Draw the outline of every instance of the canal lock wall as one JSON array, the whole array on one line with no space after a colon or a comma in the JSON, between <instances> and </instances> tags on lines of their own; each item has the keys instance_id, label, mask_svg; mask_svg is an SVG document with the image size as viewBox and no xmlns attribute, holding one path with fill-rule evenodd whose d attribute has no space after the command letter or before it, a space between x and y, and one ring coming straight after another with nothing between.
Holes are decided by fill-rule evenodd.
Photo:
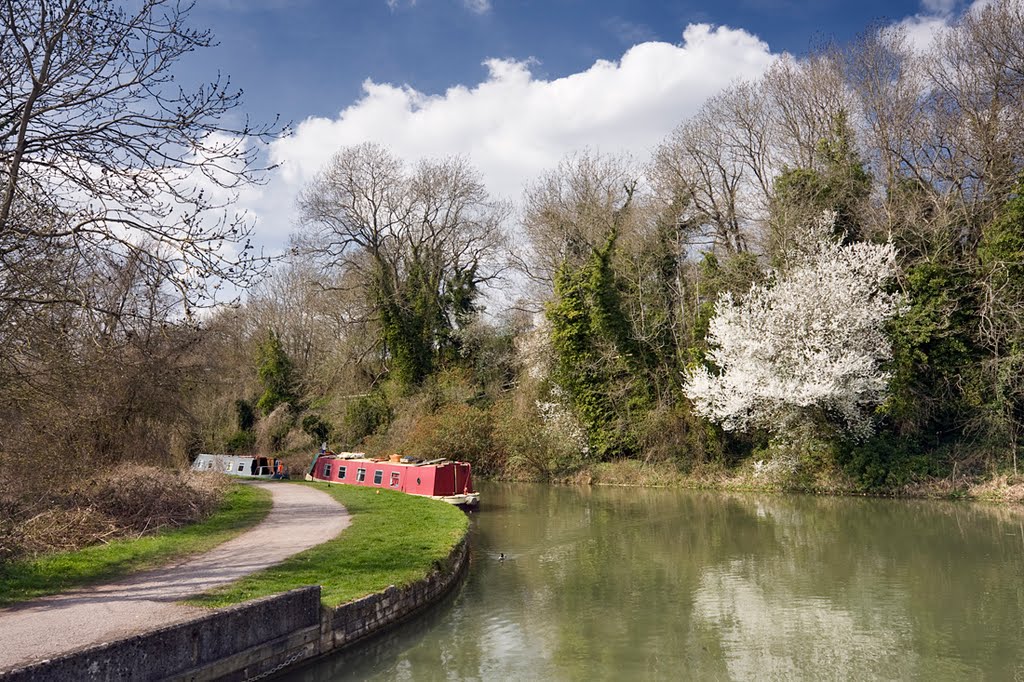
<instances>
[{"instance_id":1,"label":"canal lock wall","mask_svg":"<svg viewBox=\"0 0 1024 682\"><path fill-rule=\"evenodd\" d=\"M400 623L438 601L458 583L468 565L468 534L428 576L405 587L391 586L384 591L332 608L320 606L320 586L302 587L283 594L230 607L177 624L115 642L99 645L0 674L0 682L21 682L51 680L87 680L91 682L108 682L127 680L159 680L201 682L208 680L254 680L345 648Z\"/></svg>"}]
</instances>

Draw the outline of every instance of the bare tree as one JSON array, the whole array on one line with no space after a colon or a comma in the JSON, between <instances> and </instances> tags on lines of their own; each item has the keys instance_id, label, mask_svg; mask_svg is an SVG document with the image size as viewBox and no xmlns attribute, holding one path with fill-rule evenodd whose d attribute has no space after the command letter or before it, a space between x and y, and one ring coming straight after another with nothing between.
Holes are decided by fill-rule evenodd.
<instances>
[{"instance_id":1,"label":"bare tree","mask_svg":"<svg viewBox=\"0 0 1024 682\"><path fill-rule=\"evenodd\" d=\"M708 234L715 245L730 253L744 252L749 248L745 231L748 215L743 199L746 167L731 145L726 133L728 123L720 123L709 108L705 107L692 119L680 125L659 148L655 155L653 174L662 194L677 199L682 212L678 220L693 226L695 235Z\"/></svg>"},{"instance_id":2,"label":"bare tree","mask_svg":"<svg viewBox=\"0 0 1024 682\"><path fill-rule=\"evenodd\" d=\"M233 110L241 103L240 94L222 77L188 91L174 79L175 66L188 53L214 44L209 32L188 27L192 3L179 0L144 0L126 5L98 0L8 0L0 10L0 270L18 273L20 263L34 254L57 251L129 259L165 280L187 305L208 302L220 280L246 284L258 261L247 242L251 226L230 208L240 187L260 178L259 149L254 140L266 141L278 133L277 127L234 122ZM73 290L13 286L5 274L1 289L5 301L27 304L68 301L85 304Z\"/></svg>"},{"instance_id":3,"label":"bare tree","mask_svg":"<svg viewBox=\"0 0 1024 682\"><path fill-rule=\"evenodd\" d=\"M578 268L607 238L612 229L619 209L627 203L639 173L629 158L602 155L589 149L565 157L555 169L547 173L527 188L524 197L523 223L530 247L516 256L516 265L541 290L535 293L539 299L547 299L551 294L556 271L564 264Z\"/></svg>"}]
</instances>

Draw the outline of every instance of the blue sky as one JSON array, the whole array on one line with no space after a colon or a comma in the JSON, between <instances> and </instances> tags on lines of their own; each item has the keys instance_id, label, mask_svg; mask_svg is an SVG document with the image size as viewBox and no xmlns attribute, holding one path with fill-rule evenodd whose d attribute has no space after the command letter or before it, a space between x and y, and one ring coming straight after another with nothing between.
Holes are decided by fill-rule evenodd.
<instances>
[{"instance_id":1,"label":"blue sky","mask_svg":"<svg viewBox=\"0 0 1024 682\"><path fill-rule=\"evenodd\" d=\"M200 56L203 69L214 63L246 91L247 108L262 118L276 113L296 122L309 115L332 116L359 97L362 80L409 85L426 94L440 93L453 84L474 84L488 75L482 62L489 58L535 59L534 75L552 79L587 69L597 59L617 59L631 45L651 40L679 43L684 28L690 23L707 23L743 29L763 39L774 52L805 53L814 42L825 39L848 40L877 20L899 20L923 10L919 2L903 0L694 0L687 2L632 2L625 0L393 0L201 0L194 14L196 24L212 28L221 46Z\"/></svg>"},{"instance_id":2,"label":"blue sky","mask_svg":"<svg viewBox=\"0 0 1024 682\"><path fill-rule=\"evenodd\" d=\"M568 155L583 148L630 157L639 169L666 136L712 96L737 79L756 79L784 52L799 57L824 40L847 41L872 26L901 24L916 43L922 45L966 7L960 0L818 0L734 0L646 3L596 0L198 0L192 24L211 28L221 45L188 58L180 80L201 80L221 71L245 91L245 112L264 122L279 114L294 127L265 151L278 166L264 186L245 188L237 205L256 220L255 242L271 253L281 251L294 229L294 197L336 150L369 140L383 144L407 161L458 154L475 163L492 194L516 203L526 187Z\"/></svg>"}]
</instances>

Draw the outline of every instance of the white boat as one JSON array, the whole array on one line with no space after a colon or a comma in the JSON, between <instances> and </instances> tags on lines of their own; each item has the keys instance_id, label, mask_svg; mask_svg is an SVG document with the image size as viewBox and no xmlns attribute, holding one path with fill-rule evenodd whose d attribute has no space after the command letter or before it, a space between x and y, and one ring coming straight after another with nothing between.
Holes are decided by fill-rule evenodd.
<instances>
[{"instance_id":1,"label":"white boat","mask_svg":"<svg viewBox=\"0 0 1024 682\"><path fill-rule=\"evenodd\" d=\"M194 471L214 471L244 478L275 479L288 478L288 471L281 460L275 458L234 455L208 454L204 453L196 456L190 468Z\"/></svg>"}]
</instances>

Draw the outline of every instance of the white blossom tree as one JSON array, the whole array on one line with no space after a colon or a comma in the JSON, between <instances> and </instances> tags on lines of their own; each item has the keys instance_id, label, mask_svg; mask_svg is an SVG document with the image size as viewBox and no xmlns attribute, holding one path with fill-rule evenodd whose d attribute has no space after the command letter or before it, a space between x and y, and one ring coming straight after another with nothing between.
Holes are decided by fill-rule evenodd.
<instances>
[{"instance_id":1,"label":"white blossom tree","mask_svg":"<svg viewBox=\"0 0 1024 682\"><path fill-rule=\"evenodd\" d=\"M809 227L800 242L805 249L784 272L773 272L767 284L755 284L744 299L738 302L727 293L718 300L707 338L711 349L708 358L718 371L701 366L688 371L684 387L698 413L730 430L744 431L759 426L781 435L816 414L859 437L871 433L870 407L882 401L890 378L882 364L891 357L891 346L882 325L900 311L900 295L884 291L884 285L896 273L895 250L892 244L855 243L844 245L833 235L834 213L827 213Z\"/></svg>"}]
</instances>

